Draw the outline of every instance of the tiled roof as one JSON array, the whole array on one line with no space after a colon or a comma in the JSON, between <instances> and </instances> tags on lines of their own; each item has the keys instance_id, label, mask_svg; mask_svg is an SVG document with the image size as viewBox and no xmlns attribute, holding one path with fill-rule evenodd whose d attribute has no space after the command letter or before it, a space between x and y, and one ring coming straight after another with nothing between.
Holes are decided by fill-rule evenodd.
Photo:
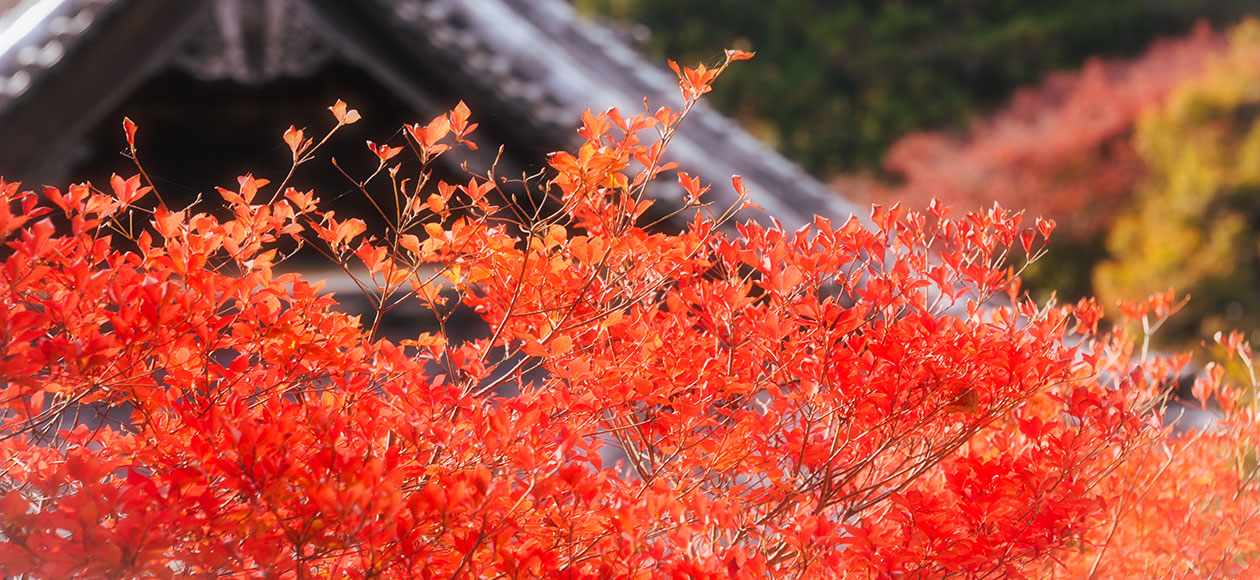
<instances>
[{"instance_id":1,"label":"tiled roof","mask_svg":"<svg viewBox=\"0 0 1260 580\"><path fill-rule=\"evenodd\" d=\"M59 90L63 95L82 90L62 127L44 128L28 117L23 125L44 140L72 139L75 131L96 122L145 77L164 67L177 66L203 77L259 84L278 76L305 74L331 53L361 67L419 110L433 107L414 71L423 67L516 120L556 148L567 147L577 138L574 129L581 110L613 107L641 111L644 96L655 106L680 104L677 83L671 72L649 63L609 31L579 17L565 0L177 0L28 0L3 19L8 25L0 31L0 134L39 108L31 94ZM715 187L710 195L717 204L733 200L729 176L739 173L765 210L791 228L801 225L817 214L843 220L856 208L702 103L670 146L674 159ZM0 169L24 164L28 149L0 143ZM60 74L75 74L80 84L52 82ZM73 73L67 62L78 59L94 63ZM654 194L668 201L679 193L664 186ZM112 65L121 67L116 72L102 71Z\"/></svg>"}]
</instances>

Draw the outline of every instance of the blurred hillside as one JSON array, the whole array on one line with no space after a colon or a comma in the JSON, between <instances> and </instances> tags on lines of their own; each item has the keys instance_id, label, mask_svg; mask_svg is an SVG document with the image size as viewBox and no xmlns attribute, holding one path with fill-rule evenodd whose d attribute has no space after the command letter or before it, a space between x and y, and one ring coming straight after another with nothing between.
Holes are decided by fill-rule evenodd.
<instances>
[{"instance_id":1,"label":"blurred hillside","mask_svg":"<svg viewBox=\"0 0 1260 580\"><path fill-rule=\"evenodd\" d=\"M1057 220L1061 225L1050 254L1025 277L1043 298L1055 290L1064 299L1096 294L1107 306L1174 288L1193 297L1187 308L1160 333L1171 342L1194 341L1223 329L1260 329L1260 109L1260 21L1250 18L1221 33L1200 25L1187 37L1157 41L1141 55L1130 59L1090 60L1080 71L1054 73L1035 86L1020 90L1004 108L972 122L966 132L916 132L900 139L885 158L885 169L897 181L868 188L879 202L922 205L934 197L968 209L995 203Z\"/></svg>"},{"instance_id":2,"label":"blurred hillside","mask_svg":"<svg viewBox=\"0 0 1260 580\"><path fill-rule=\"evenodd\" d=\"M1138 54L1156 38L1186 35L1199 19L1225 27L1257 7L1255 0L990 0L856 1L784 0L573 0L578 9L591 17L647 25L647 50L681 62L711 61L725 46L757 51L757 59L731 70L710 99L719 110L738 118L764 140L820 176L877 166L892 142L914 130L963 128L969 118L1004 103L1017 87L1034 83L1051 71L1079 68L1090 57L1117 57Z\"/></svg>"}]
</instances>

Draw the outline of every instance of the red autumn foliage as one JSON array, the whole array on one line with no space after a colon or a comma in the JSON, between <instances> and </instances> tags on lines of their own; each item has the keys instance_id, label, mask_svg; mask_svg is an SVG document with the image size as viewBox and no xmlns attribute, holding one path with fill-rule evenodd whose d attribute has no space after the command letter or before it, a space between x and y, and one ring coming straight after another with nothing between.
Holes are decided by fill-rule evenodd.
<instances>
[{"instance_id":1,"label":"red autumn foliage","mask_svg":"<svg viewBox=\"0 0 1260 580\"><path fill-rule=\"evenodd\" d=\"M391 146L368 145L390 190L371 203L393 225L381 232L321 210L316 195L246 176L235 190L221 190L226 215L171 210L130 179L106 192L84 184L39 195L0 183L0 237L6 242L0 288L0 573L8 577L523 578L820 578L1073 577L1086 566L1102 577L1132 578L1134 553L1167 556L1156 571L1188 571L1190 577L1241 577L1258 566L1255 539L1245 532L1256 514L1256 473L1222 467L1242 437L1255 437L1255 417L1213 382L1223 417L1218 430L1191 439L1169 439L1159 425L1162 381L1187 361L1146 357L1123 332L1096 336L1097 305L1041 306L1020 295L1006 262L1012 253L1037 252L1053 225L997 209L955 217L938 203L924 213L875 207L871 227L822 219L797 233L750 223L724 234L737 209L705 205L705 187L680 174L693 198L681 233L656 232L643 223L647 182L663 171L663 146L718 71L680 71L685 108L623 117L618 111L585 115L579 151L553 154L542 205L502 203L509 183L492 174L459 185L433 182L429 163L469 141L464 109L403 132L416 159L397 163ZM435 315L437 328L396 343L376 337L376 325L335 311L333 299L298 277L274 272L295 243L316 247L358 281L379 315L409 300ZM1144 496L1188 480L1221 533L1199 536L1197 506L1148 504ZM459 304L476 309L488 330L484 338L459 341L447 328ZM1142 536L1148 522L1210 543L1186 553ZM1167 295L1131 312L1161 321L1173 299ZM293 130L294 167L318 150ZM338 128L359 116L340 103L333 108Z\"/></svg>"},{"instance_id":2,"label":"red autumn foliage","mask_svg":"<svg viewBox=\"0 0 1260 580\"><path fill-rule=\"evenodd\" d=\"M964 135L957 136L940 133L913 133L894 144L885 159L885 168L903 183L882 194L915 206L934 198L967 207L995 202L1059 220L1065 236L1076 241L1091 239L1105 231L1144 173L1143 165L1130 140L1137 117L1161 105L1172 91L1202 73L1212 59L1225 53L1226 40L1203 23L1185 38L1156 43L1141 57L1131 61L1089 61L1080 72L1051 74L1038 87L1017 92L1005 110L976 121Z\"/></svg>"}]
</instances>

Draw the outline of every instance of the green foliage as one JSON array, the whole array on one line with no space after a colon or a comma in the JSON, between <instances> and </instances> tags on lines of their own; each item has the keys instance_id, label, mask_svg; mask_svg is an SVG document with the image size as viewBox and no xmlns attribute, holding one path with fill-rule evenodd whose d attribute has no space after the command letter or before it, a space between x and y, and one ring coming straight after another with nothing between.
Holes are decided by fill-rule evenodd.
<instances>
[{"instance_id":1,"label":"green foliage","mask_svg":"<svg viewBox=\"0 0 1260 580\"><path fill-rule=\"evenodd\" d=\"M573 0L582 12L644 22L653 31L651 50L682 61L711 59L734 39L759 55L750 65L732 72L711 100L721 111L737 116L764 139L811 170L826 174L876 164L896 138L914 129L958 127L977 110L1001 103L1016 86L1032 83L1049 71L1077 67L1090 55L1132 54L1158 36L1183 34L1199 16L1221 23L1253 7L1242 0L1140 0L984 1L972 0L823 2L816 0L728 0Z\"/></svg>"},{"instance_id":2,"label":"green foliage","mask_svg":"<svg viewBox=\"0 0 1260 580\"><path fill-rule=\"evenodd\" d=\"M1139 296L1173 286L1194 296L1186 312L1172 321L1182 320L1180 332L1194 337L1226 326L1256 328L1260 320L1260 177L1260 21L1248 20L1232 31L1230 52L1198 82L1188 84L1174 94L1165 107L1139 121L1134 138L1135 147L1147 165L1148 175L1139 187L1136 205L1118 219L1107 241L1112 259L1098 267L1094 277L1096 289L1104 299Z\"/></svg>"}]
</instances>

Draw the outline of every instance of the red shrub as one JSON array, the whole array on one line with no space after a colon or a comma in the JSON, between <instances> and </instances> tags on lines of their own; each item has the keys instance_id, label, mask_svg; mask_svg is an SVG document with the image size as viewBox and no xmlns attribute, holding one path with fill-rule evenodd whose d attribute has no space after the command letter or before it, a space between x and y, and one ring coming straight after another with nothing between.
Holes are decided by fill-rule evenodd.
<instances>
[{"instance_id":1,"label":"red shrub","mask_svg":"<svg viewBox=\"0 0 1260 580\"><path fill-rule=\"evenodd\" d=\"M0 286L0 574L11 577L783 578L1010 577L1070 575L1095 556L1161 549L1148 543L1107 547L1110 529L1155 485L1146 467L1165 459L1158 427L1159 380L1186 362L1147 358L1122 334L1078 341L1097 324L1097 305L1040 306L1018 296L1004 261L1010 252L1036 251L1051 225L1024 228L1020 216L996 210L954 218L937 204L926 214L875 208L872 231L855 219L790 233L749 223L730 236L717 229L737 210L704 206L703 187L679 173L693 197L691 225L676 235L645 230L643 191L685 110L624 117L615 111L584 117L582 149L554 155L543 207L494 207L505 182L492 175L456 185L428 182L427 164L464 141L473 127L463 107L404 133L419 163L396 164L397 148L369 144L391 189L372 202L393 225L381 232L320 211L315 196L245 176L236 191L221 191L229 216L169 210L135 179L115 179L106 193L82 185L37 195L0 184L0 237L7 242ZM438 329L396 344L382 339L298 277L272 274L292 239L318 248L357 278L379 313L411 300L435 316ZM1214 435L1169 446L1203 498L1231 525L1255 516L1255 478L1214 476L1230 453ZM1242 577L1256 566L1254 538L1220 532L1205 551L1176 554L1172 569ZM460 342L446 329L457 300L477 310L489 337ZM700 69L680 73L689 108L717 73ZM1254 415L1237 412L1222 386L1223 429L1255 429ZM294 129L285 135L297 166L319 148ZM1132 309L1134 316L1166 317L1172 296ZM983 307L981 302L1006 291L1012 305ZM616 448L626 461L607 466L600 452ZM358 114L336 106L338 127ZM505 384L520 390L513 398L492 395ZM1156 521L1193 522L1174 510ZM645 129L661 140L640 143Z\"/></svg>"}]
</instances>

